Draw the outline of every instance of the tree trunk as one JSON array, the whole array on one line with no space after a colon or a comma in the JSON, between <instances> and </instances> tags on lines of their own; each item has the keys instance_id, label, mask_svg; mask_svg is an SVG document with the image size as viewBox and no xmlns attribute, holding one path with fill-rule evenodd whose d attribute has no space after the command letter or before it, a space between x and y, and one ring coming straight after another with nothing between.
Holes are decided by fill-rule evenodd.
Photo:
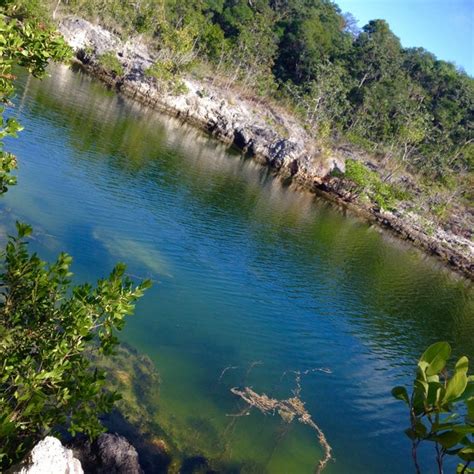
<instances>
[{"instance_id":1,"label":"tree trunk","mask_svg":"<svg viewBox=\"0 0 474 474\"><path fill-rule=\"evenodd\" d=\"M58 1L55 8L53 12L53 20L56 19L56 14L61 2L61 0L58 0Z\"/></svg>"}]
</instances>

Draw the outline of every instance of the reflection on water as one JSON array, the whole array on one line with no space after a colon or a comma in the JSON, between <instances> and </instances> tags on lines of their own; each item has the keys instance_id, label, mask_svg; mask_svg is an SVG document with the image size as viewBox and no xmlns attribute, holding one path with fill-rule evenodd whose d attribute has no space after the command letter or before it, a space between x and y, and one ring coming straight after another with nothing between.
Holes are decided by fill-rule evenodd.
<instances>
[{"instance_id":1,"label":"reflection on water","mask_svg":"<svg viewBox=\"0 0 474 474\"><path fill-rule=\"evenodd\" d=\"M15 112L26 127L20 139L8 144L20 157L19 185L3 198L4 226L18 218L33 223L37 234L32 246L50 259L62 248L73 255L78 279L94 279L108 272L117 259L126 262L131 275L150 277L156 282L131 319L122 338L151 357L163 378L156 420L190 456L210 455L227 472L311 473L322 452L310 428L253 412L249 416L232 417L244 407L230 392L230 387L248 385L281 400L291 396L296 382L289 371L328 367L332 373L311 372L302 379L302 396L309 412L326 433L337 460L327 472L401 473L410 471L409 443L405 439L406 413L390 396L391 386L411 381L414 362L423 348L435 340L448 339L457 353L474 357L474 307L472 287L427 257L307 193L299 192L271 178L267 171L187 125L129 103L84 76L60 67L53 69L51 78L41 83L31 80L22 82Z\"/></svg>"}]
</instances>

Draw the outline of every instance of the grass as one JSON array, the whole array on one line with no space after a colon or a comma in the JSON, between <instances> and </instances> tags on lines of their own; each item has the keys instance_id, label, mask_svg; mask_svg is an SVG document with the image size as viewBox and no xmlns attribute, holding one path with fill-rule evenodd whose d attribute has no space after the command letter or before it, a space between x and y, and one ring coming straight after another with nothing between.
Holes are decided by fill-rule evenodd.
<instances>
[{"instance_id":1,"label":"grass","mask_svg":"<svg viewBox=\"0 0 474 474\"><path fill-rule=\"evenodd\" d=\"M105 53L99 57L99 64L108 72L113 74L117 76L124 76L124 70L122 65L116 56L115 52L110 51Z\"/></svg>"}]
</instances>

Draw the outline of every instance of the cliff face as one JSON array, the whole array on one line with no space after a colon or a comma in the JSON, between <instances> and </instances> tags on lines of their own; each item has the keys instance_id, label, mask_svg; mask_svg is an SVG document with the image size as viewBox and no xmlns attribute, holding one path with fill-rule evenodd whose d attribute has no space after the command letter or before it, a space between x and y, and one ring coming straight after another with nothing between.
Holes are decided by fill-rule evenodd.
<instances>
[{"instance_id":1,"label":"cliff face","mask_svg":"<svg viewBox=\"0 0 474 474\"><path fill-rule=\"evenodd\" d=\"M233 144L260 163L269 167L283 179L291 178L295 182L311 190L323 192L327 197L343 203L355 211L391 230L403 238L437 256L457 270L472 279L474 275L474 244L469 238L443 228L435 222L429 221L413 212L408 205L391 212L382 210L372 204L358 201L351 191L351 183L342 178L332 176L333 171L345 172L345 158L371 162L371 157L357 153L347 148L335 148L330 151L319 149L314 139L302 125L288 113L265 102L216 85L212 81L184 78L185 90L178 95L170 92L154 79L146 75L146 70L156 62L157 54L137 37L124 42L117 36L99 26L80 18L71 17L62 19L59 26L61 32L87 70L122 93L156 109L169 113L208 131L222 141ZM112 53L123 68L124 74L118 77L101 66L100 57L107 53Z\"/></svg>"}]
</instances>

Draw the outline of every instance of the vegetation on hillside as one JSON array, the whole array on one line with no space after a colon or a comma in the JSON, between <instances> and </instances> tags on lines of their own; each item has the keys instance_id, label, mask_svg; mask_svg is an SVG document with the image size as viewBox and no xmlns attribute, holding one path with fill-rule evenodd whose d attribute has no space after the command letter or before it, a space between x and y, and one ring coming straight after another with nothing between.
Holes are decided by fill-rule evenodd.
<instances>
[{"instance_id":1,"label":"vegetation on hillside","mask_svg":"<svg viewBox=\"0 0 474 474\"><path fill-rule=\"evenodd\" d=\"M133 312L135 302L149 285L148 280L135 287L124 275L124 265L117 265L108 278L99 281L95 288L88 284L72 286L70 273L71 257L61 253L56 262L49 264L41 260L37 254L28 252L26 239L33 230L27 225L16 222L17 235L9 237L5 250L0 253L0 471L19 460L34 443L48 434L65 428L72 434L82 432L92 437L103 431L98 416L111 409L118 395L105 389L105 373L91 365L92 354L110 355L118 342L115 333L123 327L125 317ZM19 14L19 18L0 15L0 195L17 181L10 173L16 168L16 160L13 155L3 150L3 138L16 135L22 128L13 118L5 120L4 113L14 89L13 63L21 64L37 77L42 77L49 60L66 60L70 55L70 50L59 35L40 22L25 20L12 1L9 15Z\"/></svg>"}]
</instances>

